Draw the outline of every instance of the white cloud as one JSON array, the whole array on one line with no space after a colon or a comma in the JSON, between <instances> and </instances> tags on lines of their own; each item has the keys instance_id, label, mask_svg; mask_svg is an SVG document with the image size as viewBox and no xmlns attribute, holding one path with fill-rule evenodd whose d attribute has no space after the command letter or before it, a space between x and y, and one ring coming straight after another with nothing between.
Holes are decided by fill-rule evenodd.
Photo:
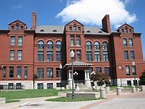
<instances>
[{"instance_id":1,"label":"white cloud","mask_svg":"<svg viewBox=\"0 0 145 109\"><path fill-rule=\"evenodd\" d=\"M126 5L134 3L136 0L123 0L124 4Z\"/></svg>"},{"instance_id":2,"label":"white cloud","mask_svg":"<svg viewBox=\"0 0 145 109\"><path fill-rule=\"evenodd\" d=\"M21 9L22 7L22 5L16 5L18 6L14 6L13 5L12 10L18 9Z\"/></svg>"},{"instance_id":3,"label":"white cloud","mask_svg":"<svg viewBox=\"0 0 145 109\"><path fill-rule=\"evenodd\" d=\"M68 22L74 19L78 20L80 22L85 24L96 25L100 26L101 25L101 21L103 17L107 14L111 15L110 16L111 24L112 25L116 27L123 23L131 23L135 21L137 19L135 14L133 12L132 14L128 12L125 8L125 3L123 1L119 0L81 0L79 1L78 1L73 4L66 6L61 12L56 15L56 17L61 17L63 22Z\"/></svg>"}]
</instances>

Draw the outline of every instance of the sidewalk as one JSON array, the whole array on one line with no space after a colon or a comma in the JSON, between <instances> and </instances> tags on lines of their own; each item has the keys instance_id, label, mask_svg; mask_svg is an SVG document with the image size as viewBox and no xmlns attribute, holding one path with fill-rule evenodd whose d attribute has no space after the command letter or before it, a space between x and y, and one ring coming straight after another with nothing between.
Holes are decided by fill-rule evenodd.
<instances>
[{"instance_id":1,"label":"sidewalk","mask_svg":"<svg viewBox=\"0 0 145 109\"><path fill-rule=\"evenodd\" d=\"M99 100L88 101L78 102L55 102L43 101L45 100L52 97L34 98L21 99L21 102L14 103L10 103L6 104L0 106L0 109L145 109L145 92L137 92L135 93L123 93L120 95L116 95L116 93L111 93L107 94L107 99ZM30 102L28 103L31 103L27 106L19 107L19 105L26 103Z\"/></svg>"}]
</instances>

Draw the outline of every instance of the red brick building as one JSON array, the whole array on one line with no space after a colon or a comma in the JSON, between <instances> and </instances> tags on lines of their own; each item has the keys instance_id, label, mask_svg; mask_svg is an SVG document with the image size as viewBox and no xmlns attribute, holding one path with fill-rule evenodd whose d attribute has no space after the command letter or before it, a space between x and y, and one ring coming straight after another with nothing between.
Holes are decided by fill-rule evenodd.
<instances>
[{"instance_id":1,"label":"red brick building","mask_svg":"<svg viewBox=\"0 0 145 109\"><path fill-rule=\"evenodd\" d=\"M72 61L70 55L70 51L73 50L75 54L73 64L74 72L78 75L74 75L74 80L80 83L84 83L86 87L89 87L90 83L89 75L93 72L97 72L108 73L110 76L110 81L112 85L130 85L138 83L139 77L145 68L145 62L143 61L143 57L141 41L141 33L134 32L134 28L127 24L124 24L115 31L111 31L109 15L106 15L102 20L102 28L98 28L89 26L85 26L76 20L70 22L64 26L48 26L50 25L42 26L36 26L36 14L34 11L32 14L32 28L28 29L25 23L19 20L17 20L9 24L7 30L0 30L0 80L0 85L8 85L8 88L20 88L21 84L27 89L33 89L33 74L37 74L38 78L35 83L35 88L45 88L43 89L52 88L56 88L60 86L60 82L65 87L71 88L72 80L71 74L72 70ZM62 69L58 68L62 64Z\"/></svg>"}]
</instances>

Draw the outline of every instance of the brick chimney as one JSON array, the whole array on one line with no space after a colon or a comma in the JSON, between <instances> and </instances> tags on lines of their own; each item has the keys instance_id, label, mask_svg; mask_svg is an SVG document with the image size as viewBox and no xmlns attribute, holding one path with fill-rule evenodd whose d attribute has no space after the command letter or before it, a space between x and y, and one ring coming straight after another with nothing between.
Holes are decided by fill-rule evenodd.
<instances>
[{"instance_id":1,"label":"brick chimney","mask_svg":"<svg viewBox=\"0 0 145 109\"><path fill-rule=\"evenodd\" d=\"M36 12L32 12L32 29L35 30L36 28Z\"/></svg>"},{"instance_id":2,"label":"brick chimney","mask_svg":"<svg viewBox=\"0 0 145 109\"><path fill-rule=\"evenodd\" d=\"M110 24L110 19L108 14L106 15L105 16L102 20L102 29L108 33L112 32L111 31Z\"/></svg>"}]
</instances>

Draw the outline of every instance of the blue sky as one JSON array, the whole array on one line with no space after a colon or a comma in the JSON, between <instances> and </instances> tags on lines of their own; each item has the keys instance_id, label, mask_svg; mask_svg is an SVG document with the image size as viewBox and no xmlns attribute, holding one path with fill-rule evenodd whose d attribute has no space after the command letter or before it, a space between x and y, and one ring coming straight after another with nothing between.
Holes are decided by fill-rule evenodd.
<instances>
[{"instance_id":1,"label":"blue sky","mask_svg":"<svg viewBox=\"0 0 145 109\"><path fill-rule=\"evenodd\" d=\"M105 14L109 14L110 16L111 22L111 26L112 30L117 30L117 27L125 23L127 23L134 27L136 33L137 32L142 33L141 37L144 56L145 58L145 29L143 25L145 24L145 12L144 14L145 6L144 8L145 1L143 0L73 0L76 1L74 4L69 4L71 0L0 0L0 29L6 29L8 28L8 24L15 20L19 19L20 20L27 24L27 27L30 28L31 26L31 16L32 12L36 12L37 16L37 26L42 25L64 25L71 21L71 20L75 19L84 24L85 25L95 26L101 28L101 20L104 16Z\"/></svg>"}]
</instances>

